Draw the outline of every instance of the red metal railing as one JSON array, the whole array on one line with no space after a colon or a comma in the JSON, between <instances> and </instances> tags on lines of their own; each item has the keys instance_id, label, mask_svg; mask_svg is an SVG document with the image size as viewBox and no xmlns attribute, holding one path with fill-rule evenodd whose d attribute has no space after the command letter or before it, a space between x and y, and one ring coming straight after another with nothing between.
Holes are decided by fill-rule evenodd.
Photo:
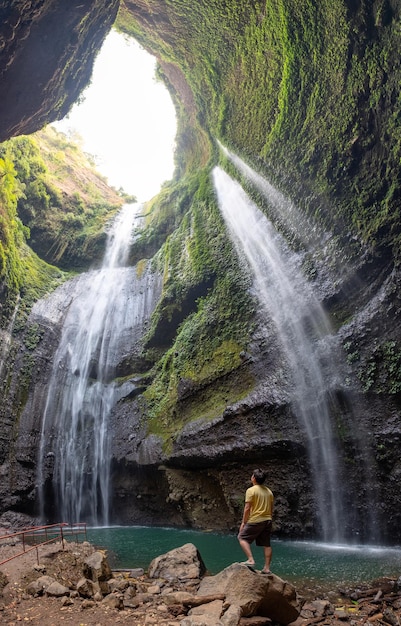
<instances>
[{"instance_id":1,"label":"red metal railing","mask_svg":"<svg viewBox=\"0 0 401 626\"><path fill-rule=\"evenodd\" d=\"M0 562L0 566L8 562L33 550L36 550L37 562L39 565L39 547L54 542L60 541L64 551L64 541L67 535L78 540L79 535L85 535L86 541L86 523L79 523L72 525L64 522L56 524L32 527L16 532L0 536L0 546L5 542L9 543L10 539L15 539L22 542L22 551Z\"/></svg>"}]
</instances>

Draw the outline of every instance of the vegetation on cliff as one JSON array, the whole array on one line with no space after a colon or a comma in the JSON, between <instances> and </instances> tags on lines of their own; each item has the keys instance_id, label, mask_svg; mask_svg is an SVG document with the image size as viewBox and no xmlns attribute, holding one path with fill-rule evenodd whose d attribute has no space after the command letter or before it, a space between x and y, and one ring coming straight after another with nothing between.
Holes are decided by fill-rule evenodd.
<instances>
[{"instance_id":1,"label":"vegetation on cliff","mask_svg":"<svg viewBox=\"0 0 401 626\"><path fill-rule=\"evenodd\" d=\"M35 135L15 138L3 143L0 147L0 153L13 163L18 183L17 211L20 219L30 234L29 243L32 249L43 259L66 269L87 267L102 255L104 240L104 224L123 203L127 197L108 186L106 180L96 171L93 159L82 151L76 137L71 140L49 126Z\"/></svg>"},{"instance_id":2,"label":"vegetation on cliff","mask_svg":"<svg viewBox=\"0 0 401 626\"><path fill-rule=\"evenodd\" d=\"M360 255L362 247L389 267L399 263L400 237L400 136L401 102L398 96L401 68L400 7L390 0L356 3L349 0L310 0L300 3L295 0L234 0L229 3L218 0L191 3L187 0L148 0L145 10L129 0L123 0L117 20L118 28L134 37L159 58L163 76L178 103L180 135L179 173L193 171L193 164L219 159L214 139L218 139L247 160L322 225L340 239L345 251L344 260ZM396 395L400 385L399 365L400 354L398 334L389 332L385 338L364 345L359 374L363 388ZM184 213L171 211L170 226Z\"/></svg>"},{"instance_id":3,"label":"vegetation on cliff","mask_svg":"<svg viewBox=\"0 0 401 626\"><path fill-rule=\"evenodd\" d=\"M121 29L132 34L164 61L175 64L181 68L194 96L197 124L249 159L271 178L275 179L327 227L343 231L349 229L372 246L390 246L398 260L400 220L399 198L400 178L400 150L399 129L401 110L399 97L401 37L399 27L399 7L389 0L355 3L345 0L308 1L300 3L295 0L213 2L167 1L150 0L146 15L131 8L129 0L122 3L117 23ZM307 201L312 193L315 200Z\"/></svg>"},{"instance_id":4,"label":"vegetation on cliff","mask_svg":"<svg viewBox=\"0 0 401 626\"><path fill-rule=\"evenodd\" d=\"M109 187L105 179L96 171L92 157L83 153L77 137L70 140L63 134L49 127L32 136L21 136L0 144L0 291L2 306L2 325L6 324L18 304L18 312L16 323L23 327L25 318L33 303L67 277L63 271L90 266L103 255L105 235L105 224L123 203L135 199Z\"/></svg>"},{"instance_id":5,"label":"vegetation on cliff","mask_svg":"<svg viewBox=\"0 0 401 626\"><path fill-rule=\"evenodd\" d=\"M152 318L152 322L145 339L146 360L155 363L151 372L151 382L144 395L151 432L161 434L166 440L177 433L185 423L199 417L206 419L214 417L223 411L228 401L233 402L249 392L254 383L243 362L255 311L254 303L248 291L249 284L225 231L225 227L217 206L208 168L182 181L166 186L162 193L148 207L147 226L141 238L135 243L134 252L149 247L149 232L154 242L164 235L165 240L152 262L163 275L163 292ZM241 367L243 371L240 382L234 373Z\"/></svg>"},{"instance_id":6,"label":"vegetation on cliff","mask_svg":"<svg viewBox=\"0 0 401 626\"><path fill-rule=\"evenodd\" d=\"M42 295L50 286L58 283L61 277L61 272L40 259L26 244L26 239L30 232L23 224L17 214L17 203L23 192L16 170L9 155L6 151L0 158L0 298L2 305L2 313L1 320L2 326L6 323L21 295L25 298L25 303L28 308L33 301ZM19 303L19 310L24 309L24 303Z\"/></svg>"}]
</instances>

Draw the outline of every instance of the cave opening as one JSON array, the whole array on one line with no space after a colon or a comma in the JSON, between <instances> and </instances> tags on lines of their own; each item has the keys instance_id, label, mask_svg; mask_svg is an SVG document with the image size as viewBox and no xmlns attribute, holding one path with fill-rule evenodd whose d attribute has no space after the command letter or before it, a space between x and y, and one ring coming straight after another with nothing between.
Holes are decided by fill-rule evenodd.
<instances>
[{"instance_id":1,"label":"cave opening","mask_svg":"<svg viewBox=\"0 0 401 626\"><path fill-rule=\"evenodd\" d=\"M52 124L57 130L65 133L72 140L82 144L85 151L93 157L97 169L107 177L109 184L134 196L140 202L148 200L158 193L163 183L171 179L174 172L174 151L177 126L174 106L167 88L157 75L156 59L135 40L112 29L106 38L95 62L90 83L65 118Z\"/></svg>"}]
</instances>

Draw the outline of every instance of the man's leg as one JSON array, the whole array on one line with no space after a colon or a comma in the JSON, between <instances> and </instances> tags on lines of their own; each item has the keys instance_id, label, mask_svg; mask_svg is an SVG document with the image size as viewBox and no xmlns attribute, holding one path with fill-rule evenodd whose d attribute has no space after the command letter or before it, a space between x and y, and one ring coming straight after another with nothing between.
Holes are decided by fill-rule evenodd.
<instances>
[{"instance_id":1,"label":"man's leg","mask_svg":"<svg viewBox=\"0 0 401 626\"><path fill-rule=\"evenodd\" d=\"M250 565L254 565L255 563L252 553L251 546L246 540L239 538L238 539L241 547L247 557L248 561Z\"/></svg>"},{"instance_id":2,"label":"man's leg","mask_svg":"<svg viewBox=\"0 0 401 626\"><path fill-rule=\"evenodd\" d=\"M268 547L264 546L264 555L265 563L264 567L262 571L266 573L270 573L270 565L272 557L272 547L270 546Z\"/></svg>"}]
</instances>

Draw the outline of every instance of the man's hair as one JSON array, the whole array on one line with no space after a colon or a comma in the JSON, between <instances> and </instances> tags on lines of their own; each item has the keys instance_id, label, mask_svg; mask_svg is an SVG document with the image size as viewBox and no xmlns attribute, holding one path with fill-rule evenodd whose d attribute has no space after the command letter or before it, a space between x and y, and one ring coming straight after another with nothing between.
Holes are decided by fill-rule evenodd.
<instances>
[{"instance_id":1,"label":"man's hair","mask_svg":"<svg viewBox=\"0 0 401 626\"><path fill-rule=\"evenodd\" d=\"M262 469L258 468L253 471L253 475L255 479L258 484L263 484L266 478L266 474L265 473Z\"/></svg>"}]
</instances>

